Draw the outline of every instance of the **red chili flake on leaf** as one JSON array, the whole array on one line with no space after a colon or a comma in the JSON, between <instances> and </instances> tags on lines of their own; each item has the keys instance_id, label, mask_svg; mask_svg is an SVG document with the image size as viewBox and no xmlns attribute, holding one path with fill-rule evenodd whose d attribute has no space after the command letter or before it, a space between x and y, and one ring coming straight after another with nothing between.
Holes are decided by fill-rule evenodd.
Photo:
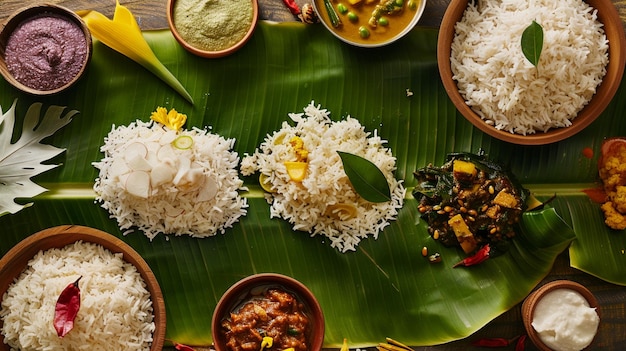
<instances>
[{"instance_id":1,"label":"red chili flake on leaf","mask_svg":"<svg viewBox=\"0 0 626 351\"><path fill-rule=\"evenodd\" d=\"M461 266L472 266L481 263L489 258L490 249L490 245L487 244L482 247L473 255L464 259L453 266L455 268Z\"/></svg>"},{"instance_id":2,"label":"red chili flake on leaf","mask_svg":"<svg viewBox=\"0 0 626 351\"><path fill-rule=\"evenodd\" d=\"M589 159L593 158L594 153L593 149L589 147L584 147L582 151L583 156Z\"/></svg>"},{"instance_id":3,"label":"red chili flake on leaf","mask_svg":"<svg viewBox=\"0 0 626 351\"><path fill-rule=\"evenodd\" d=\"M590 188L588 189L583 189L582 191L589 197L591 201L602 204L602 203L606 202L607 196L606 191L602 188Z\"/></svg>"},{"instance_id":4,"label":"red chili flake on leaf","mask_svg":"<svg viewBox=\"0 0 626 351\"><path fill-rule=\"evenodd\" d=\"M81 275L75 282L68 285L60 294L55 307L54 326L58 336L62 338L73 329L75 319L80 307L80 291L78 283L82 277Z\"/></svg>"}]
</instances>

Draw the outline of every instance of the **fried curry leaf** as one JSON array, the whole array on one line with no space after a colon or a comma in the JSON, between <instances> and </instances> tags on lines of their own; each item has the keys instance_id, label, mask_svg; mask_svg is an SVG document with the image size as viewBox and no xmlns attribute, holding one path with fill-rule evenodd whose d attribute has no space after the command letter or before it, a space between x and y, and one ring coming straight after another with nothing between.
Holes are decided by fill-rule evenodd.
<instances>
[{"instance_id":1,"label":"fried curry leaf","mask_svg":"<svg viewBox=\"0 0 626 351\"><path fill-rule=\"evenodd\" d=\"M383 173L375 164L368 160L357 155L345 152L337 151L341 158L345 172L356 192L367 201L376 203L389 201L391 197L389 186L387 181Z\"/></svg>"},{"instance_id":2,"label":"fried curry leaf","mask_svg":"<svg viewBox=\"0 0 626 351\"><path fill-rule=\"evenodd\" d=\"M524 31L521 38L521 43L522 51L526 58L536 67L538 64L543 45L543 27L534 20Z\"/></svg>"}]
</instances>

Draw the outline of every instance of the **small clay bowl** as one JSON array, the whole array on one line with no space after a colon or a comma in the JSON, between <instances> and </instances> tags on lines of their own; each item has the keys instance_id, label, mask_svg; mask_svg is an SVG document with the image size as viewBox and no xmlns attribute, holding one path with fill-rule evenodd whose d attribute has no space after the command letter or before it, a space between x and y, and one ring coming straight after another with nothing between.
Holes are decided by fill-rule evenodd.
<instances>
[{"instance_id":1,"label":"small clay bowl","mask_svg":"<svg viewBox=\"0 0 626 351\"><path fill-rule=\"evenodd\" d=\"M150 351L161 351L165 340L166 326L166 313L163 295L157 280L149 266L135 250L123 241L112 235L96 229L82 226L70 225L64 225L46 229L29 236L21 241L5 254L0 260L0 299L5 293L11 284L24 270L29 262L39 251L54 248L61 248L79 241L97 244L114 253L122 253L124 260L135 266L143 279L151 296L154 317L155 329L153 333L153 340ZM11 347L0 341L0 351L9 351ZM0 335L0 340L4 340L4 336ZM3 323L0 319L0 329Z\"/></svg>"},{"instance_id":2,"label":"small clay bowl","mask_svg":"<svg viewBox=\"0 0 626 351\"><path fill-rule=\"evenodd\" d=\"M74 12L64 7L51 4L43 4L25 8L19 10L7 19L0 34L0 72L6 81L16 88L26 93L38 96L43 96L56 94L66 90L75 84L84 74L92 56L92 39L90 31L82 19ZM56 17L70 22L78 26L84 35L84 43L80 43L82 50L86 50L86 54L81 61L75 63L81 67L76 67L74 76L69 79L62 85L44 89L37 89L17 80L9 71L6 60L6 50L9 39L21 23L34 19L48 16ZM69 72L63 67L62 72Z\"/></svg>"},{"instance_id":3,"label":"small clay bowl","mask_svg":"<svg viewBox=\"0 0 626 351\"><path fill-rule=\"evenodd\" d=\"M498 139L515 144L524 145L542 145L557 142L568 138L578 133L598 118L613 98L621 83L626 63L626 38L624 32L623 23L615 6L611 0L585 0L589 5L597 10L597 18L603 25L609 44L608 52L609 58L606 74L591 100L576 116L569 127L552 128L545 132L538 131L534 134L523 135L510 133L487 124L472 108L465 103L465 99L458 90L456 82L453 78L450 59L451 55L451 46L455 33L455 24L461 20L470 0L452 0L445 13L441 23L438 39L437 58L441 80L449 97L459 112L472 124L489 135Z\"/></svg>"},{"instance_id":4,"label":"small clay bowl","mask_svg":"<svg viewBox=\"0 0 626 351\"><path fill-rule=\"evenodd\" d=\"M305 313L309 318L311 330L308 336L308 351L321 351L324 339L325 324L322 310L317 300L311 291L304 285L300 282L288 276L272 273L263 273L250 276L239 281L230 287L222 296L217 305L212 318L212 331L213 345L216 351L230 351L225 342L224 337L221 331L221 322L229 317L230 312L237 310L240 307L253 295L258 294L268 288L277 288L292 294L299 301L303 304Z\"/></svg>"},{"instance_id":5,"label":"small clay bowl","mask_svg":"<svg viewBox=\"0 0 626 351\"><path fill-rule=\"evenodd\" d=\"M245 45L254 33L258 19L258 15L259 9L257 0L250 0L252 8L252 20L248 29L244 36L232 46L225 48L221 48L217 50L209 50L192 45L177 28L175 20L175 11L177 0L167 0L167 20L171 31L174 37L183 48L195 55L206 58L217 58L226 56L234 53ZM202 28L203 23L197 23L198 27Z\"/></svg>"},{"instance_id":6,"label":"small clay bowl","mask_svg":"<svg viewBox=\"0 0 626 351\"><path fill-rule=\"evenodd\" d=\"M524 327L530 339L537 348L543 351L551 351L553 350L543 343L538 334L533 327L532 324L534 316L535 308L540 300L548 293L560 289L567 289L575 291L582 295L587 301L590 307L595 308L599 317L601 317L599 303L593 294L584 286L576 282L565 280L557 280L548 283L542 286L529 295L523 302L521 310ZM590 349L593 344L593 340L590 346L586 349Z\"/></svg>"},{"instance_id":7,"label":"small clay bowl","mask_svg":"<svg viewBox=\"0 0 626 351\"><path fill-rule=\"evenodd\" d=\"M331 0L329 0L342 23L340 26L333 26L329 16L329 13L324 3L325 0L314 0L312 4L321 22L328 31L337 38L346 43L357 47L368 48L373 48L385 46L393 43L406 35L414 28L421 18L425 9L427 0L415 0L415 7L412 11L406 8L402 11L402 16L411 15L413 16L410 21L399 27L394 26L395 19L393 15L389 15L389 30L386 34L378 33L368 25L368 19L371 14L372 8L375 4L370 4L365 1L361 1L354 9L353 13L358 13L358 22L351 21L348 17L348 13L342 14L337 9L339 2ZM372 33L369 37L363 38L358 35L358 27L367 28ZM407 4L408 7L409 0L405 0ZM365 6L368 10L363 10ZM347 1L342 4L346 5Z\"/></svg>"}]
</instances>

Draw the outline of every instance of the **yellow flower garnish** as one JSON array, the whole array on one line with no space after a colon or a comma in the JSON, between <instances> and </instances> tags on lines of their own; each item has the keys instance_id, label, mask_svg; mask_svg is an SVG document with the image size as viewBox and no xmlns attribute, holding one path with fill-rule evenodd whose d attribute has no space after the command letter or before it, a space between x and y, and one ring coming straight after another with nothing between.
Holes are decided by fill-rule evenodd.
<instances>
[{"instance_id":1,"label":"yellow flower garnish","mask_svg":"<svg viewBox=\"0 0 626 351\"><path fill-rule=\"evenodd\" d=\"M172 109L168 112L166 108L162 107L157 107L156 111L152 113L150 118L155 121L164 125L168 128L176 131L180 130L185 123L187 118L185 114L178 113L175 109Z\"/></svg>"},{"instance_id":2,"label":"yellow flower garnish","mask_svg":"<svg viewBox=\"0 0 626 351\"><path fill-rule=\"evenodd\" d=\"M116 7L112 21L101 13L94 11L82 11L78 12L87 25L93 37L112 49L124 55L143 66L166 83L181 95L188 101L193 104L193 99L173 74L161 63L145 40L143 36L140 28L131 12L124 6L120 5L119 0L116 0Z\"/></svg>"},{"instance_id":3,"label":"yellow flower garnish","mask_svg":"<svg viewBox=\"0 0 626 351\"><path fill-rule=\"evenodd\" d=\"M260 350L261 351L266 348L271 348L273 344L273 338L271 337L266 336L264 337L263 337Z\"/></svg>"},{"instance_id":4,"label":"yellow flower garnish","mask_svg":"<svg viewBox=\"0 0 626 351\"><path fill-rule=\"evenodd\" d=\"M295 154L296 152L297 161L304 162L306 162L308 157L308 152L309 151L304 148L304 142L300 137L296 136L295 136L290 139L289 143L293 147Z\"/></svg>"}]
</instances>

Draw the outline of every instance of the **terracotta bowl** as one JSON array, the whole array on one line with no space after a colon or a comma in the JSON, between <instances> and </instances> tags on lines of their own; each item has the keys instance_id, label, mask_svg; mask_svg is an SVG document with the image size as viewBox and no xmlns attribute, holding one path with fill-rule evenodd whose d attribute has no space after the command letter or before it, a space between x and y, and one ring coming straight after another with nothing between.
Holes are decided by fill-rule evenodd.
<instances>
[{"instance_id":1,"label":"terracotta bowl","mask_svg":"<svg viewBox=\"0 0 626 351\"><path fill-rule=\"evenodd\" d=\"M212 332L213 344L216 351L230 351L225 344L224 337L221 332L221 322L225 319L229 317L230 312L236 310L250 298L251 294L257 294L267 288L274 287L285 291L294 295L297 300L303 303L305 313L309 318L312 329L308 339L309 351L320 351L323 345L325 325L323 313L319 304L312 292L304 285L298 281L290 277L284 275L271 273L263 273L250 276L239 281L230 287L222 296L217 305L212 318Z\"/></svg>"},{"instance_id":2,"label":"terracotta bowl","mask_svg":"<svg viewBox=\"0 0 626 351\"><path fill-rule=\"evenodd\" d=\"M544 285L529 295L524 301L522 305L522 312L523 324L530 339L537 348L543 351L549 351L553 350L543 343L538 334L533 327L532 323L536 306L539 301L548 293L558 289L568 289L573 290L581 294L587 301L590 307L596 308L597 315L601 317L599 303L595 297L587 288L580 284L572 281L564 280L556 280ZM593 340L590 346L586 348L590 350L593 345Z\"/></svg>"},{"instance_id":3,"label":"terracotta bowl","mask_svg":"<svg viewBox=\"0 0 626 351\"><path fill-rule=\"evenodd\" d=\"M312 4L321 22L328 31L337 38L344 42L358 47L369 48L381 47L395 42L403 37L413 29L419 21L423 14L427 0L415 0L416 7L412 19L394 35L390 36L380 37L372 35L366 39L361 39L348 34L348 30L354 29L348 26L350 21L346 14L339 13L336 8L339 2L333 0L329 0L337 13L342 23L340 26L336 27L332 25L328 12L324 4L324 0L314 0ZM358 14L359 19L358 26L369 28L367 21L368 13L364 11ZM393 16L388 16L390 25L390 29L393 24ZM408 9L404 9L405 13L409 13ZM404 1L408 3L409 0Z\"/></svg>"},{"instance_id":4,"label":"terracotta bowl","mask_svg":"<svg viewBox=\"0 0 626 351\"><path fill-rule=\"evenodd\" d=\"M83 20L74 12L64 7L51 4L44 4L25 8L19 10L11 16L4 22L4 26L0 34L0 72L6 81L16 88L26 93L39 96L51 95L59 93L73 86L84 74L89 64L92 54L92 39L91 34ZM72 22L79 26L85 38L84 48L87 52L77 73L68 81L64 85L46 90L40 90L29 86L19 81L10 73L5 59L8 40L20 24L37 16L46 16L48 15L55 15Z\"/></svg>"},{"instance_id":5,"label":"terracotta bowl","mask_svg":"<svg viewBox=\"0 0 626 351\"><path fill-rule=\"evenodd\" d=\"M455 35L455 24L460 21L468 4L468 0L452 0L443 17L438 38L437 56L440 74L445 90L456 107L465 118L482 131L498 139L515 144L526 145L541 145L561 141L579 132L589 125L602 113L614 96L621 82L626 62L626 40L622 21L616 9L611 0L586 0L588 4L598 10L597 14L599 21L603 23L606 36L609 42L609 61L606 74L592 99L578 114L571 126L551 129L546 132L539 132L529 135L513 134L506 131L498 130L487 124L466 104L464 99L458 90L456 82L452 79L452 75L450 59L451 55L451 44Z\"/></svg>"},{"instance_id":6,"label":"terracotta bowl","mask_svg":"<svg viewBox=\"0 0 626 351\"><path fill-rule=\"evenodd\" d=\"M122 253L124 260L134 265L145 282L152 299L155 328L151 351L161 351L165 340L166 324L166 311L163 296L159 284L149 266L135 250L123 241L112 235L102 231L88 227L69 225L64 225L43 230L24 239L5 254L0 260L0 297L4 295L10 285L24 270L29 260L33 258L39 251L54 248L61 248L78 241L98 244L114 253ZM0 350L9 351L10 349L4 342L0 342Z\"/></svg>"},{"instance_id":7,"label":"terracotta bowl","mask_svg":"<svg viewBox=\"0 0 626 351\"><path fill-rule=\"evenodd\" d=\"M208 58L218 58L232 54L245 45L251 37L255 30L258 19L258 15L259 9L257 0L250 0L251 2L253 12L252 15L252 21L248 30L242 39L230 47L214 51L206 50L205 49L196 47L189 43L177 29L174 17L175 7L177 0L167 0L167 20L171 31L174 37L181 46L188 51L198 56ZM198 25L202 25L200 22Z\"/></svg>"}]
</instances>

